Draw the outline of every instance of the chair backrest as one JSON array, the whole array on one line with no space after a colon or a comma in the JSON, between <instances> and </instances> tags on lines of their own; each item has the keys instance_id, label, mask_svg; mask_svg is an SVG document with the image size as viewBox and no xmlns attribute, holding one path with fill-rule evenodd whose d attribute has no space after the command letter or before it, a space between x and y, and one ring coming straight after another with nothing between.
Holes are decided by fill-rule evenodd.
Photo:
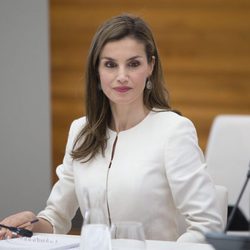
<instances>
[{"instance_id":1,"label":"chair backrest","mask_svg":"<svg viewBox=\"0 0 250 250\"><path fill-rule=\"evenodd\" d=\"M218 115L214 121L209 136L205 156L208 168L207 169L216 185L221 185L227 188L228 192L228 199L229 205L235 205L235 204L246 178L249 167L250 157L250 115ZM240 202L239 207L247 218L249 218L250 190L250 184L249 184Z\"/></svg>"},{"instance_id":2,"label":"chair backrest","mask_svg":"<svg viewBox=\"0 0 250 250\"><path fill-rule=\"evenodd\" d=\"M223 222L223 229L225 228L227 221L227 215L228 197L228 193L226 188L220 185L215 185L217 202L217 205L220 216L221 215ZM187 228L187 224L183 215L178 215L177 218L178 227L178 231L179 235L183 234L186 230Z\"/></svg>"},{"instance_id":3,"label":"chair backrest","mask_svg":"<svg viewBox=\"0 0 250 250\"><path fill-rule=\"evenodd\" d=\"M219 185L215 185L216 190L217 202L219 212L222 217L223 223L223 230L226 226L227 222L228 204L228 191L226 187Z\"/></svg>"}]
</instances>

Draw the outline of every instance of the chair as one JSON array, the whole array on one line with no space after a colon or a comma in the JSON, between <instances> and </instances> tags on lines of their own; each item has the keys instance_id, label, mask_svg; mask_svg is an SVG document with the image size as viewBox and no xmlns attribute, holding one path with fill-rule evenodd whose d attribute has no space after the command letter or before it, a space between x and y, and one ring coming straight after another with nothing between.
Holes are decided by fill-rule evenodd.
<instances>
[{"instance_id":1,"label":"chair","mask_svg":"<svg viewBox=\"0 0 250 250\"><path fill-rule=\"evenodd\" d=\"M217 201L218 210L223 220L223 229L225 228L227 221L227 212L228 196L227 189L224 187L220 185L215 185ZM187 228L187 224L184 218L184 216L179 214L177 217L178 231L179 235L183 234L186 230Z\"/></svg>"},{"instance_id":2,"label":"chair","mask_svg":"<svg viewBox=\"0 0 250 250\"><path fill-rule=\"evenodd\" d=\"M250 115L218 115L215 119L212 125L205 154L208 170L216 185L221 185L227 188L228 192L228 201L230 206L234 206L236 202L242 187L245 181L249 167L250 157ZM247 221L250 217L249 213L250 207L250 185L249 183L240 202L239 207L242 212L245 216Z\"/></svg>"}]
</instances>

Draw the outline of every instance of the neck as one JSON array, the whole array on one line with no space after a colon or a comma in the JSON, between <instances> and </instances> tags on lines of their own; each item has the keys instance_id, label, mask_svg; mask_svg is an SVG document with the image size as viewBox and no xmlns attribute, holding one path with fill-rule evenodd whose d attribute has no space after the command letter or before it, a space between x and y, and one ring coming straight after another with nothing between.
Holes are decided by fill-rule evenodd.
<instances>
[{"instance_id":1,"label":"neck","mask_svg":"<svg viewBox=\"0 0 250 250\"><path fill-rule=\"evenodd\" d=\"M119 108L111 108L112 112L112 116L111 129L112 129L118 132L126 130L131 128L137 125L138 124L148 115L149 111L146 107L143 106L143 107L139 109Z\"/></svg>"}]
</instances>

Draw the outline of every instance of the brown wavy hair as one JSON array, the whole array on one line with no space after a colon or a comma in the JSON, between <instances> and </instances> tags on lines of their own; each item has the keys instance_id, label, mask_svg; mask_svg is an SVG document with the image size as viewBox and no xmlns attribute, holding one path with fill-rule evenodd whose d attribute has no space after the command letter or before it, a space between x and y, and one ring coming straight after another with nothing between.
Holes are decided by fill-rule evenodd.
<instances>
[{"instance_id":1,"label":"brown wavy hair","mask_svg":"<svg viewBox=\"0 0 250 250\"><path fill-rule=\"evenodd\" d=\"M126 37L131 37L144 44L148 63L150 63L153 57L155 58L155 65L150 79L153 85L151 91L145 88L143 101L145 106L150 110L157 108L167 110L171 110L169 102L169 96L164 79L162 68L157 48L151 31L148 25L140 17L127 14L121 14L123 15L116 16L108 20L99 27L93 38L89 51L85 76L86 90L86 123L76 138L73 149L71 154L73 159L86 162L92 159L96 154L101 152L104 155L107 144L107 129L110 124L112 115L110 107L109 100L99 88L100 82L98 69L99 63L99 57L103 48L108 42L120 40Z\"/></svg>"}]
</instances>

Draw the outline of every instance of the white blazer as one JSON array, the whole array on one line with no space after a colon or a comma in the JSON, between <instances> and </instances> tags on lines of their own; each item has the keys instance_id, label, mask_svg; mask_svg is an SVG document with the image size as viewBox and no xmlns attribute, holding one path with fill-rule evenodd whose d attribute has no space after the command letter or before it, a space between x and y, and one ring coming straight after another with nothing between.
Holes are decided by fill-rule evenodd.
<instances>
[{"instance_id":1,"label":"white blazer","mask_svg":"<svg viewBox=\"0 0 250 250\"><path fill-rule=\"evenodd\" d=\"M112 164L108 174L107 173L114 141L117 134L108 128L108 140L104 157L100 154L86 164L73 160L70 155L75 138L84 125L86 120L84 117L74 121L71 126L63 162L57 169L59 180L54 186L47 202L47 207L37 215L46 219L54 226L54 233L67 233L71 226L71 221L79 205L83 215L86 209L86 205L82 199L83 188L94 186L107 187L107 195L112 221L140 221L144 224L146 239L151 240L172 240L198 242L203 240L202 233L209 231L222 231L223 227L222 219L217 210L215 188L206 170L203 154L198 145L196 131L191 121L184 117L170 111L160 112L151 111L144 120L135 126L125 131L119 132ZM178 235L176 218L177 210L185 216L188 226L187 232L180 236Z\"/></svg>"}]
</instances>

